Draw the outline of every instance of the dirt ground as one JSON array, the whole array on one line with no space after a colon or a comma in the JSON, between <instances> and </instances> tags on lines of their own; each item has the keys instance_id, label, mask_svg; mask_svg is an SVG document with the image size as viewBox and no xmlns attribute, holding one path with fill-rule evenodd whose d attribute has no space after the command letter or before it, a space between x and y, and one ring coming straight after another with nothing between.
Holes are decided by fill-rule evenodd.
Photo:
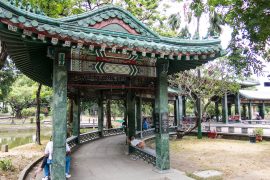
<instances>
[{"instance_id":1,"label":"dirt ground","mask_svg":"<svg viewBox=\"0 0 270 180\"><path fill-rule=\"evenodd\" d=\"M223 180L270 180L270 142L264 142L253 144L246 141L235 140L215 139L211 139L205 138L201 140L197 140L196 137L185 137L181 140L175 140L171 141L170 145L171 153L171 164L173 168L190 173L200 170L217 170L223 172Z\"/></svg>"},{"instance_id":2,"label":"dirt ground","mask_svg":"<svg viewBox=\"0 0 270 180\"><path fill-rule=\"evenodd\" d=\"M13 167L14 165L14 170L12 171L4 171L0 170L0 180L17 180L21 171L31 162L42 155L43 155L44 147L45 146L47 142L43 141L41 146L33 144L28 144L14 148L5 153L1 152L0 153L0 160L3 159L10 159L12 162Z\"/></svg>"}]
</instances>

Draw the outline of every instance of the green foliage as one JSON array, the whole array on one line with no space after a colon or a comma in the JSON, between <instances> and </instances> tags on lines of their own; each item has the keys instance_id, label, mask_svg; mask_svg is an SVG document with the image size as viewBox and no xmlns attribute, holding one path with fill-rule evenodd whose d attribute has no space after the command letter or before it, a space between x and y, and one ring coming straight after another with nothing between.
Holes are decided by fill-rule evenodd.
<instances>
[{"instance_id":1,"label":"green foliage","mask_svg":"<svg viewBox=\"0 0 270 180\"><path fill-rule=\"evenodd\" d=\"M263 136L263 128L256 128L253 130L253 134L256 135Z\"/></svg>"},{"instance_id":2,"label":"green foliage","mask_svg":"<svg viewBox=\"0 0 270 180\"><path fill-rule=\"evenodd\" d=\"M9 159L1 159L0 162L0 169L4 171L13 171L14 170L14 166L12 165L12 161Z\"/></svg>"},{"instance_id":3,"label":"green foliage","mask_svg":"<svg viewBox=\"0 0 270 180\"><path fill-rule=\"evenodd\" d=\"M269 14L270 1L266 0L249 0L245 1L241 0L208 0L209 5L214 7L220 10L219 13L225 17L225 22L230 25L233 30L231 45L230 44L229 51L231 52L231 56L232 63L236 64L237 68L241 68L250 73L246 73L246 75L250 75L252 72L257 74L261 72L263 67L262 62L258 57L259 56L266 58L269 62L270 59L269 52L269 40L270 36L269 25L270 21ZM238 62L239 57L236 57L236 53L237 54L242 56L242 60ZM240 53L235 51L240 50Z\"/></svg>"},{"instance_id":4,"label":"green foliage","mask_svg":"<svg viewBox=\"0 0 270 180\"><path fill-rule=\"evenodd\" d=\"M0 71L0 85L1 83L0 90L0 101L5 101L6 98L11 89L11 86L14 81L15 81L17 73L16 72L14 64L10 61L6 61L5 65L4 66Z\"/></svg>"},{"instance_id":5,"label":"green foliage","mask_svg":"<svg viewBox=\"0 0 270 180\"><path fill-rule=\"evenodd\" d=\"M170 78L170 85L177 87L182 90L182 95L189 97L193 104L196 104L197 97L201 99L203 108L202 109L203 113L206 112L207 108L211 103L213 97L219 98L223 97L225 92L230 93L234 93L238 91L241 86L234 81L238 80L235 78L234 67L230 66L225 58L220 58L217 62L213 62L205 66L201 70L197 69L192 71L185 71L181 73L176 74ZM199 77L199 71L201 75Z\"/></svg>"},{"instance_id":6,"label":"green foliage","mask_svg":"<svg viewBox=\"0 0 270 180\"><path fill-rule=\"evenodd\" d=\"M23 108L22 113L21 111L23 117L26 117L35 116L36 110L36 108L35 107L32 107L24 109Z\"/></svg>"}]
</instances>

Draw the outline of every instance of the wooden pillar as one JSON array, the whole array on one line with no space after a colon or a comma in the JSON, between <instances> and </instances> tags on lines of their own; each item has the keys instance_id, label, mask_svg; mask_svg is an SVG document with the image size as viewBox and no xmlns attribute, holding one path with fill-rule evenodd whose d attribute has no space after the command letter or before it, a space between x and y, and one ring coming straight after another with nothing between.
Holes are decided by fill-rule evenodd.
<instances>
[{"instance_id":1,"label":"wooden pillar","mask_svg":"<svg viewBox=\"0 0 270 180\"><path fill-rule=\"evenodd\" d=\"M127 108L128 124L128 137L133 136L135 136L136 130L136 111L135 113L136 109L135 107L136 105L136 100L134 90L133 92L130 88L128 91L127 98Z\"/></svg>"},{"instance_id":2,"label":"wooden pillar","mask_svg":"<svg viewBox=\"0 0 270 180\"><path fill-rule=\"evenodd\" d=\"M80 128L80 106L81 102L80 104L80 99L78 95L73 101L73 116L72 131L72 135L78 137L77 139L77 143L79 144Z\"/></svg>"},{"instance_id":3,"label":"wooden pillar","mask_svg":"<svg viewBox=\"0 0 270 180\"><path fill-rule=\"evenodd\" d=\"M219 103L217 100L215 103L215 113L217 123L219 120L219 113L220 115L219 108Z\"/></svg>"},{"instance_id":4,"label":"wooden pillar","mask_svg":"<svg viewBox=\"0 0 270 180\"><path fill-rule=\"evenodd\" d=\"M241 120L241 104L240 95L238 92L235 96L235 116L237 113L240 117Z\"/></svg>"},{"instance_id":5,"label":"wooden pillar","mask_svg":"<svg viewBox=\"0 0 270 180\"><path fill-rule=\"evenodd\" d=\"M136 113L137 127L137 131L141 131L142 123L142 98L140 97L138 97L136 103Z\"/></svg>"},{"instance_id":6,"label":"wooden pillar","mask_svg":"<svg viewBox=\"0 0 270 180\"><path fill-rule=\"evenodd\" d=\"M250 121L252 118L252 110L251 106L252 106L251 102L249 102L248 107L248 111L249 115L248 113L249 116L248 117Z\"/></svg>"},{"instance_id":7,"label":"wooden pillar","mask_svg":"<svg viewBox=\"0 0 270 180\"><path fill-rule=\"evenodd\" d=\"M53 69L53 135L52 139L53 141L53 162L51 170L51 175L52 179L56 180L61 179L66 179L65 175L65 171L66 143L67 121L67 70L65 65L59 65L58 63L54 62Z\"/></svg>"},{"instance_id":8,"label":"wooden pillar","mask_svg":"<svg viewBox=\"0 0 270 180\"><path fill-rule=\"evenodd\" d=\"M228 124L228 106L227 97L227 93L226 91L222 100L222 119L224 123Z\"/></svg>"},{"instance_id":9,"label":"wooden pillar","mask_svg":"<svg viewBox=\"0 0 270 180\"><path fill-rule=\"evenodd\" d=\"M98 129L100 133L100 136L103 137L103 128L104 118L104 114L103 99L103 93L101 90L98 98Z\"/></svg>"},{"instance_id":10,"label":"wooden pillar","mask_svg":"<svg viewBox=\"0 0 270 180\"><path fill-rule=\"evenodd\" d=\"M167 74L169 63L168 61L158 61L157 64L157 86L155 108L155 115L156 121L155 119L156 135L156 165L157 169L161 171L170 169L169 143L169 129L168 108L168 89Z\"/></svg>"}]
</instances>

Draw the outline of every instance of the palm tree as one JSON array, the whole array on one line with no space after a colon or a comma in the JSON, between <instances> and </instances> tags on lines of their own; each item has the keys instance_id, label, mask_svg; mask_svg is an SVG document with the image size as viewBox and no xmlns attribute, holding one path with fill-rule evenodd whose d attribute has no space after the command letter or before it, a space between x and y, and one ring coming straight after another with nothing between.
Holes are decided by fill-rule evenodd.
<instances>
[{"instance_id":1,"label":"palm tree","mask_svg":"<svg viewBox=\"0 0 270 180\"><path fill-rule=\"evenodd\" d=\"M192 10L194 15L197 19L197 26L196 33L198 37L200 37L199 35L200 19L202 14L205 10L205 6L203 2L200 0L193 0L193 1L190 5L190 9Z\"/></svg>"},{"instance_id":2,"label":"palm tree","mask_svg":"<svg viewBox=\"0 0 270 180\"><path fill-rule=\"evenodd\" d=\"M208 30L208 34L211 36L213 36L217 34L220 34L222 30L221 25L225 25L224 20L221 14L216 13L215 10L210 10L209 17L210 26Z\"/></svg>"},{"instance_id":3,"label":"palm tree","mask_svg":"<svg viewBox=\"0 0 270 180\"><path fill-rule=\"evenodd\" d=\"M172 30L174 31L178 29L179 29L181 22L181 18L180 13L175 13L177 14L172 14L169 16L168 23Z\"/></svg>"}]
</instances>

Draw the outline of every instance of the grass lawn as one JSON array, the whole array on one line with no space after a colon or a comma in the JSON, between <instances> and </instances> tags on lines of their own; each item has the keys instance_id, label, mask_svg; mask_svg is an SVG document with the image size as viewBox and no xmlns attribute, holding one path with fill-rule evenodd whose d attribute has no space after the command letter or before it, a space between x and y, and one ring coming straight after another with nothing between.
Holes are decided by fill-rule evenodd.
<instances>
[{"instance_id":1,"label":"grass lawn","mask_svg":"<svg viewBox=\"0 0 270 180\"><path fill-rule=\"evenodd\" d=\"M202 170L216 170L221 171L223 175L222 179L233 180L239 179L240 180L270 179L270 142L264 142L252 144L247 141L234 140L216 139L211 139L205 138L201 140L196 139L196 137L188 136L180 140L176 140L170 141L171 162L172 168L178 169L184 171L188 174L190 174L195 171Z\"/></svg>"}]
</instances>

